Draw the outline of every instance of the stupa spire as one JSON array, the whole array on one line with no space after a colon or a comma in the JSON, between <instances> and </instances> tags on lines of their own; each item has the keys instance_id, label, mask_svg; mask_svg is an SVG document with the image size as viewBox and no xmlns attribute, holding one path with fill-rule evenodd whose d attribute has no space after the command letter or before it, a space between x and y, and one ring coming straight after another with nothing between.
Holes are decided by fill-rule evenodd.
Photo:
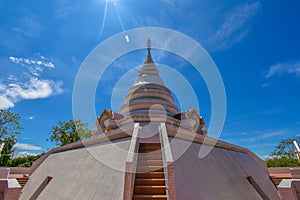
<instances>
[{"instance_id":1,"label":"stupa spire","mask_svg":"<svg viewBox=\"0 0 300 200\"><path fill-rule=\"evenodd\" d=\"M164 83L162 79L160 78L158 69L157 68L155 65L151 56L151 42L149 38L148 37L147 46L148 53L147 55L144 63L142 67L139 72L138 76L134 84L135 85L141 84L152 83L163 85L164 85Z\"/></svg>"},{"instance_id":2,"label":"stupa spire","mask_svg":"<svg viewBox=\"0 0 300 200\"><path fill-rule=\"evenodd\" d=\"M144 64L147 64L154 63L152 58L151 55L151 51L150 53L151 49L151 41L149 37L147 43L147 47L148 53L145 61Z\"/></svg>"},{"instance_id":3,"label":"stupa spire","mask_svg":"<svg viewBox=\"0 0 300 200\"><path fill-rule=\"evenodd\" d=\"M148 38L147 45L148 53L150 53L151 47L151 42L150 38Z\"/></svg>"},{"instance_id":4,"label":"stupa spire","mask_svg":"<svg viewBox=\"0 0 300 200\"><path fill-rule=\"evenodd\" d=\"M144 119L147 122L152 119L146 117L151 115L150 114L154 116L165 117L166 115L172 117L178 113L178 108L174 103L174 99L169 89L165 86L163 81L159 75L159 72L155 64L152 59L151 54L151 41L148 37L147 46L147 50L148 50L146 59L144 63L139 71L138 76L133 86L129 90L124 100L124 103L120 110L121 114L126 116L130 115L135 116L137 121Z\"/></svg>"}]
</instances>

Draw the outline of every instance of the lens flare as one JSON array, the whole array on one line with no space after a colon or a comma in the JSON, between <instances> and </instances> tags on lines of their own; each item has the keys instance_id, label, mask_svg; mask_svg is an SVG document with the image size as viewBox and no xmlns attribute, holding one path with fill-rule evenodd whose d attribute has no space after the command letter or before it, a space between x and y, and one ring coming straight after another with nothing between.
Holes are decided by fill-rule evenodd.
<instances>
[{"instance_id":1,"label":"lens flare","mask_svg":"<svg viewBox=\"0 0 300 200\"><path fill-rule=\"evenodd\" d=\"M125 28L125 26L124 25L120 14L119 11L116 1L114 0L113 2L115 9L116 12L119 20L119 22L124 33L126 31Z\"/></svg>"},{"instance_id":2,"label":"lens flare","mask_svg":"<svg viewBox=\"0 0 300 200\"><path fill-rule=\"evenodd\" d=\"M131 40L129 40L129 36L127 35L125 35L125 39L127 43L128 42Z\"/></svg>"},{"instance_id":3,"label":"lens flare","mask_svg":"<svg viewBox=\"0 0 300 200\"><path fill-rule=\"evenodd\" d=\"M102 23L100 31L98 37L98 41L100 39L103 33L105 23L107 14L108 4L108 0L106 0L105 3L104 14Z\"/></svg>"},{"instance_id":4,"label":"lens flare","mask_svg":"<svg viewBox=\"0 0 300 200\"><path fill-rule=\"evenodd\" d=\"M108 1L113 2L113 3L115 10L116 13L121 27L122 28L122 32L126 32L125 26L124 25L118 8L117 1L115 0L106 0L105 3L104 14L101 27L98 37L98 40L101 39L104 29L107 16L108 6ZM125 39L127 43L128 42L131 40L129 40L129 36L127 35L125 35Z\"/></svg>"}]
</instances>

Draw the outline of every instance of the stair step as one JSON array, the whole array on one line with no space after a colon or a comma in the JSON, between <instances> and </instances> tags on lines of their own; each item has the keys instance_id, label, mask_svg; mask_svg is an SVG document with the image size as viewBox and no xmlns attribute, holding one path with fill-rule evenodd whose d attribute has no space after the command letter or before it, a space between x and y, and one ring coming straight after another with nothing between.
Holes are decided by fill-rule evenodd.
<instances>
[{"instance_id":1,"label":"stair step","mask_svg":"<svg viewBox=\"0 0 300 200\"><path fill-rule=\"evenodd\" d=\"M139 150L139 153L144 154L148 154L161 155L161 150L152 150L154 151L150 150Z\"/></svg>"},{"instance_id":2,"label":"stair step","mask_svg":"<svg viewBox=\"0 0 300 200\"><path fill-rule=\"evenodd\" d=\"M161 148L161 146L158 142L157 146L156 144L154 145L146 145L142 144L141 143L140 148L146 148L159 149Z\"/></svg>"},{"instance_id":3,"label":"stair step","mask_svg":"<svg viewBox=\"0 0 300 200\"><path fill-rule=\"evenodd\" d=\"M161 149L160 145L159 147L153 146L140 146L139 149L142 150L157 150Z\"/></svg>"},{"instance_id":4,"label":"stair step","mask_svg":"<svg viewBox=\"0 0 300 200\"><path fill-rule=\"evenodd\" d=\"M140 145L139 149L142 150L156 150L161 149L161 145L158 143L151 143L145 144L147 143L144 143L140 144Z\"/></svg>"},{"instance_id":5,"label":"stair step","mask_svg":"<svg viewBox=\"0 0 300 200\"><path fill-rule=\"evenodd\" d=\"M164 172L162 158L162 153L160 143L141 143L139 149L138 160L137 164L135 182L133 199L141 200L144 199L161 199L166 200L167 198L166 193L166 189L164 176Z\"/></svg>"},{"instance_id":6,"label":"stair step","mask_svg":"<svg viewBox=\"0 0 300 200\"><path fill-rule=\"evenodd\" d=\"M140 166L146 166L144 165L150 166L148 165L153 166L162 166L163 164L161 160L139 160L137 165Z\"/></svg>"},{"instance_id":7,"label":"stair step","mask_svg":"<svg viewBox=\"0 0 300 200\"><path fill-rule=\"evenodd\" d=\"M148 146L155 147L159 147L160 149L161 145L160 143L140 143L140 147L150 147Z\"/></svg>"},{"instance_id":8,"label":"stair step","mask_svg":"<svg viewBox=\"0 0 300 200\"><path fill-rule=\"evenodd\" d=\"M133 200L142 200L147 199L145 200L150 199L163 200L167 200L167 196L165 195L134 195L133 198Z\"/></svg>"},{"instance_id":9,"label":"stair step","mask_svg":"<svg viewBox=\"0 0 300 200\"><path fill-rule=\"evenodd\" d=\"M139 149L139 152L161 152L161 149L141 149L143 148Z\"/></svg>"},{"instance_id":10,"label":"stair step","mask_svg":"<svg viewBox=\"0 0 300 200\"><path fill-rule=\"evenodd\" d=\"M163 168L160 166L137 166L136 172L140 173L143 172L155 172L153 171L158 172L163 172Z\"/></svg>"},{"instance_id":11,"label":"stair step","mask_svg":"<svg viewBox=\"0 0 300 200\"><path fill-rule=\"evenodd\" d=\"M28 182L26 181L22 181L18 180L19 184L26 183Z\"/></svg>"},{"instance_id":12,"label":"stair step","mask_svg":"<svg viewBox=\"0 0 300 200\"><path fill-rule=\"evenodd\" d=\"M137 180L139 178L163 178L164 180L164 172L150 172L146 173L137 173L136 176Z\"/></svg>"},{"instance_id":13,"label":"stair step","mask_svg":"<svg viewBox=\"0 0 300 200\"><path fill-rule=\"evenodd\" d=\"M143 153L147 152L145 153L150 152L160 152L161 154L161 150L159 149L139 149L139 153Z\"/></svg>"},{"instance_id":14,"label":"stair step","mask_svg":"<svg viewBox=\"0 0 300 200\"><path fill-rule=\"evenodd\" d=\"M21 178L17 178L17 180L21 187L23 188L28 181L29 179L29 177L25 177Z\"/></svg>"},{"instance_id":15,"label":"stair step","mask_svg":"<svg viewBox=\"0 0 300 200\"><path fill-rule=\"evenodd\" d=\"M139 160L162 160L162 155L148 154L139 154L138 159Z\"/></svg>"},{"instance_id":16,"label":"stair step","mask_svg":"<svg viewBox=\"0 0 300 200\"><path fill-rule=\"evenodd\" d=\"M134 194L166 194L166 186L142 186L136 185L134 188Z\"/></svg>"},{"instance_id":17,"label":"stair step","mask_svg":"<svg viewBox=\"0 0 300 200\"><path fill-rule=\"evenodd\" d=\"M155 179L151 178L139 178L135 180L135 184L138 185L162 185L164 186L165 184L165 180L162 178L153 178Z\"/></svg>"}]
</instances>

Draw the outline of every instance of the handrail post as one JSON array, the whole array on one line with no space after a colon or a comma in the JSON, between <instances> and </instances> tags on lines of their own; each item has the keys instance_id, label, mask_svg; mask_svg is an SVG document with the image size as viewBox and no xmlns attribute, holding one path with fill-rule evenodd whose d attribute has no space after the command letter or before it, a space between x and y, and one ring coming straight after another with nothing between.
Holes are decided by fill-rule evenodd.
<instances>
[{"instance_id":1,"label":"handrail post","mask_svg":"<svg viewBox=\"0 0 300 200\"><path fill-rule=\"evenodd\" d=\"M161 145L162 155L164 171L165 181L167 192L167 194L168 200L175 200L176 198L175 186L174 171L173 157L172 154L169 141L166 127L165 123L161 123L159 127L159 133Z\"/></svg>"},{"instance_id":2,"label":"handrail post","mask_svg":"<svg viewBox=\"0 0 300 200\"><path fill-rule=\"evenodd\" d=\"M298 161L300 162L300 149L298 144L296 140L294 140L293 143L294 147L295 146L297 154Z\"/></svg>"},{"instance_id":3,"label":"handrail post","mask_svg":"<svg viewBox=\"0 0 300 200\"><path fill-rule=\"evenodd\" d=\"M135 175L137 163L137 159L139 147L139 123L135 123L131 140L127 156L125 170L124 190L123 200L130 200L132 199L135 181Z\"/></svg>"}]
</instances>

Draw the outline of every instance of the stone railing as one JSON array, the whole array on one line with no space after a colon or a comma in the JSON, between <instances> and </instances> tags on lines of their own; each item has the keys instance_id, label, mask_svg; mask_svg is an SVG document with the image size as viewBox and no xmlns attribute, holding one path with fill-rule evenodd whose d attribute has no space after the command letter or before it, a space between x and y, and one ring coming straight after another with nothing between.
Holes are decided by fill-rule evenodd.
<instances>
[{"instance_id":1,"label":"stone railing","mask_svg":"<svg viewBox=\"0 0 300 200\"><path fill-rule=\"evenodd\" d=\"M167 191L168 200L175 200L176 198L175 186L174 171L173 157L172 154L169 141L166 127L165 123L161 123L159 128L159 132L161 147L163 163L164 173L165 179L165 183Z\"/></svg>"},{"instance_id":2,"label":"stone railing","mask_svg":"<svg viewBox=\"0 0 300 200\"><path fill-rule=\"evenodd\" d=\"M132 198L134 188L137 163L139 146L139 123L135 123L131 140L126 161L125 171L124 190L124 200L131 200Z\"/></svg>"}]
</instances>

